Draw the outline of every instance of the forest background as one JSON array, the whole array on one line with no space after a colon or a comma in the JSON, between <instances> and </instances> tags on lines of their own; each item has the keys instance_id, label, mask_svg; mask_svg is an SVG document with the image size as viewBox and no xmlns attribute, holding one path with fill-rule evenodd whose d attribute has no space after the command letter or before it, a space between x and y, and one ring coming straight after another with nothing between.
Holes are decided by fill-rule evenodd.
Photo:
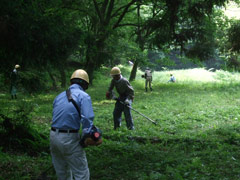
<instances>
[{"instance_id":1,"label":"forest background","mask_svg":"<svg viewBox=\"0 0 240 180\"><path fill-rule=\"evenodd\" d=\"M51 115L51 104L55 96L68 86L69 78L73 71L80 68L84 69L89 73L91 85L89 91L97 112L96 122L105 132L105 145L99 148L88 149L90 167L94 179L202 179L239 179L238 157L239 133L238 115L239 65L239 49L240 25L239 20L225 15L225 9L231 1L221 0L214 1L208 0L125 0L120 1L108 0L95 0L83 1L65 0L13 1L1 0L0 5L0 49L1 125L1 156L2 162L0 166L2 179L17 179L39 179L41 176L54 179L54 172L51 166L48 147L48 137ZM123 69L123 73L133 84L137 94L142 92L143 79L139 78L146 66L150 67L154 72L154 79L158 80L154 85L156 93L145 94L146 98L145 103L136 97L136 107L146 113L152 108L151 114L162 127L150 128L148 122L140 121L138 131L132 134L124 130L117 132L111 131L111 114L113 103L104 101L104 92L108 82L110 68L117 65ZM9 87L10 83L10 75L16 63L20 65L19 76L19 84L20 96L19 100L10 101ZM174 85L165 83L172 72L178 76L178 84ZM110 160L103 157L98 159L104 151L106 156L115 157ZM193 71L175 69L200 68ZM164 99L173 93L176 98ZM147 97L155 99L152 106ZM197 82L189 77L201 77ZM108 171L98 168L107 165ZM160 111L152 107L166 107ZM127 167L128 159L135 159ZM217 172L227 167L227 171ZM217 102L224 106L218 108ZM129 61L133 62L133 66L129 66ZM161 153L155 157L149 155ZM182 109L182 103L187 107ZM236 6L240 2L234 1ZM194 102L200 102L197 106ZM218 163L223 164L219 168ZM162 101L157 100L160 96ZM194 107L199 108L196 112Z\"/></svg>"},{"instance_id":2,"label":"forest background","mask_svg":"<svg viewBox=\"0 0 240 180\"><path fill-rule=\"evenodd\" d=\"M161 70L165 67L169 68L173 67L186 68L186 63L193 62L198 65L214 68L226 68L226 66L237 68L238 64L239 38L239 19L229 19L225 14L226 0L210 1L197 0L189 1L182 1L165 0L161 1L147 0L137 0L117 2L113 0L72 1L68 0L37 1L31 2L23 1L1 1L0 30L1 80L8 85L10 73L15 64L20 64L22 73L21 83L25 86L27 91L40 91L46 89L45 80L40 78L43 73L48 73L54 89L60 80L61 87L66 87L66 72L70 69L78 67L86 70L90 77L91 84L95 78L94 72L103 66L111 67L117 64L125 64L132 60L134 64L130 77L130 81L135 79L138 66L142 68L148 66L155 70ZM237 5L238 1L229 1Z\"/></svg>"}]
</instances>

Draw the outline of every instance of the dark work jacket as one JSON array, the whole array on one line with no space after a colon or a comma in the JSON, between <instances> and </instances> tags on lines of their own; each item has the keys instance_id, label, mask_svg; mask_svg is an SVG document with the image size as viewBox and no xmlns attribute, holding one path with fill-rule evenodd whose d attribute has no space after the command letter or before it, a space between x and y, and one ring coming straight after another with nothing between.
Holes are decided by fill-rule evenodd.
<instances>
[{"instance_id":1,"label":"dark work jacket","mask_svg":"<svg viewBox=\"0 0 240 180\"><path fill-rule=\"evenodd\" d=\"M127 79L121 76L121 78L117 81L113 79L112 80L109 87L108 91L112 94L113 94L113 90L115 86L116 88L116 89L120 97L120 98L124 98L133 99L134 97L134 91L133 87L132 87Z\"/></svg>"}]
</instances>

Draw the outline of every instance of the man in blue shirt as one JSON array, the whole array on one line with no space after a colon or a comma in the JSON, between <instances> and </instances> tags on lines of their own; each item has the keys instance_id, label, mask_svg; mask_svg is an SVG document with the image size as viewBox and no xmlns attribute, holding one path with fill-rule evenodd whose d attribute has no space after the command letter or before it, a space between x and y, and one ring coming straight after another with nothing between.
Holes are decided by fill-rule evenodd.
<instances>
[{"instance_id":1,"label":"man in blue shirt","mask_svg":"<svg viewBox=\"0 0 240 180\"><path fill-rule=\"evenodd\" d=\"M88 180L90 176L85 152L83 148L80 144L80 135L78 132L82 124L82 136L83 136L89 133L93 127L93 122L94 116L91 99L89 95L84 91L88 88L89 82L89 78L87 73L83 70L79 69L74 72L71 77L71 85L69 88L71 94L71 98L75 101L77 106L80 109L77 109L72 101L69 101L69 97L65 91L59 94L55 99L53 103L53 115L50 136L50 147L52 158L52 160L58 179L65 180L74 178L76 180Z\"/></svg>"}]
</instances>

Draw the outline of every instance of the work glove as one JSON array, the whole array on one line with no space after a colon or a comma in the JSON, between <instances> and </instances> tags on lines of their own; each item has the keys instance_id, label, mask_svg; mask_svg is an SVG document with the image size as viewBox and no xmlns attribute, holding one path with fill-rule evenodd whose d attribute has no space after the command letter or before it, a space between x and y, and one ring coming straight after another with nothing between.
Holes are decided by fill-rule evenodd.
<instances>
[{"instance_id":1,"label":"work glove","mask_svg":"<svg viewBox=\"0 0 240 180\"><path fill-rule=\"evenodd\" d=\"M115 96L113 96L112 99L115 100L119 100L119 98Z\"/></svg>"},{"instance_id":2,"label":"work glove","mask_svg":"<svg viewBox=\"0 0 240 180\"><path fill-rule=\"evenodd\" d=\"M125 105L129 105L130 103L129 99L126 99L124 102Z\"/></svg>"},{"instance_id":3,"label":"work glove","mask_svg":"<svg viewBox=\"0 0 240 180\"><path fill-rule=\"evenodd\" d=\"M106 93L106 99L110 100L111 98L111 94L108 90Z\"/></svg>"}]
</instances>

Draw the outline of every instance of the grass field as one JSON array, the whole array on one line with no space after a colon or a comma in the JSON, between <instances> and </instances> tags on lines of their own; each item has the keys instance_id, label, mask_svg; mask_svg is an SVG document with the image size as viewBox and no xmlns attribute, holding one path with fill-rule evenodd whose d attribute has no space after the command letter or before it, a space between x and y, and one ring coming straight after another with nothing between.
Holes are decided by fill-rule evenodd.
<instances>
[{"instance_id":1,"label":"grass field","mask_svg":"<svg viewBox=\"0 0 240 180\"><path fill-rule=\"evenodd\" d=\"M132 107L157 122L156 126L139 114L132 112L136 130L128 131L124 120L121 128L116 131L113 130L112 113L114 106L114 101L107 101L104 96L111 78L108 75L108 69L103 69L88 91L92 99L95 116L95 125L103 130L103 144L98 147L86 148L87 156L92 180L179 180L184 179L195 180L236 180L240 178L240 74L222 71L210 72L203 69L180 70L153 72L153 92L144 92L144 81L141 77L142 72L139 71L136 79L132 84L135 90L135 99ZM0 179L42 179L56 179L54 170L51 166L51 158L48 152L43 152L34 157L24 153L20 153L13 150L6 152L0 152ZM12 111L19 103L30 104L35 109L31 114L34 128L47 136L50 129L52 102L55 97L60 91L43 94L30 95L20 94L18 100L9 100L9 95L4 93L0 94L1 100L1 112L5 114ZM174 73L177 83L167 83L170 73ZM129 68L124 67L122 71L124 76L129 77Z\"/></svg>"}]
</instances>

